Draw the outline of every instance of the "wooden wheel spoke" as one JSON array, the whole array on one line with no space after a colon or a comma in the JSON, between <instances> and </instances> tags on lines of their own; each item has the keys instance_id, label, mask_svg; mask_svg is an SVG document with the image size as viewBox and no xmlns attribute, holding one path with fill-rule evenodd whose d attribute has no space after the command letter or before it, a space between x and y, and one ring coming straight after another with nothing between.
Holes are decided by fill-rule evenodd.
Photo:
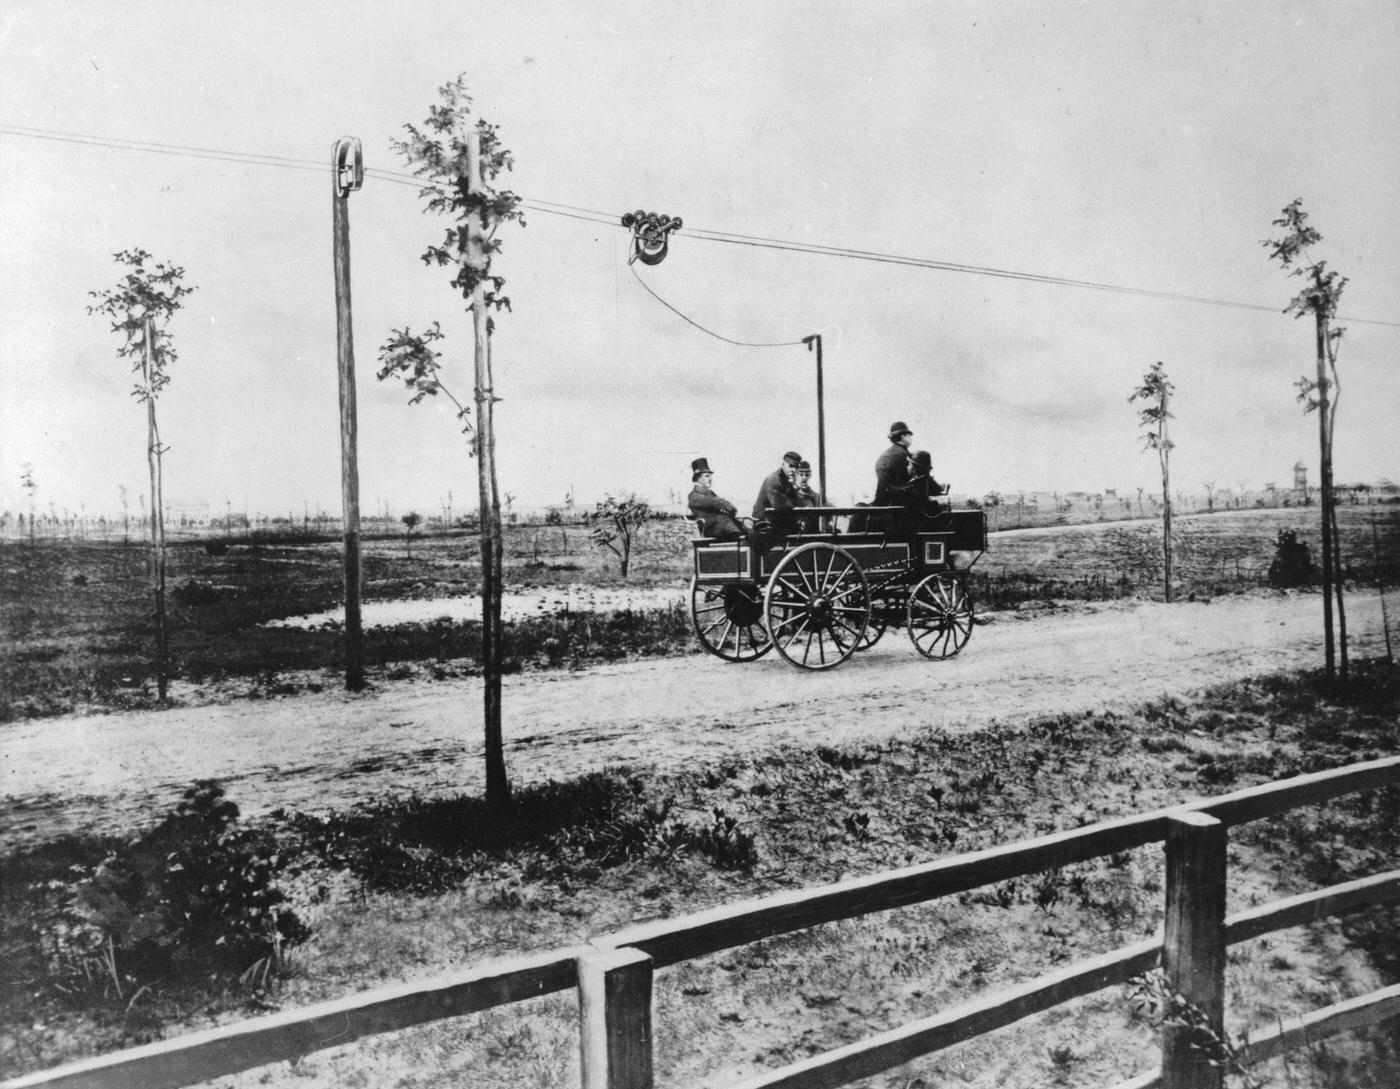
<instances>
[{"instance_id":1,"label":"wooden wheel spoke","mask_svg":"<svg viewBox=\"0 0 1400 1089\"><path fill-rule=\"evenodd\" d=\"M722 624L729 622L727 616L721 615L720 617L702 628L700 632L702 638L706 636Z\"/></svg>"},{"instance_id":2,"label":"wooden wheel spoke","mask_svg":"<svg viewBox=\"0 0 1400 1089\"><path fill-rule=\"evenodd\" d=\"M835 636L835 631L838 627L848 633L852 641L858 640L862 633L855 628L841 620L834 618L830 627L834 637L840 642L839 638Z\"/></svg>"},{"instance_id":3,"label":"wooden wheel spoke","mask_svg":"<svg viewBox=\"0 0 1400 1089\"><path fill-rule=\"evenodd\" d=\"M788 648L801 637L809 622L809 618L804 614L798 618L801 622L801 626L795 631L791 635L786 641L780 644L783 648Z\"/></svg>"},{"instance_id":4,"label":"wooden wheel spoke","mask_svg":"<svg viewBox=\"0 0 1400 1089\"><path fill-rule=\"evenodd\" d=\"M790 625L807 619L807 614L803 611L795 611L789 616L774 626L774 635Z\"/></svg>"},{"instance_id":5,"label":"wooden wheel spoke","mask_svg":"<svg viewBox=\"0 0 1400 1089\"><path fill-rule=\"evenodd\" d=\"M776 589L780 587L789 592L791 596L790 600L797 601L805 601L810 595L809 588L804 586L795 584L785 577L778 580L774 588Z\"/></svg>"}]
</instances>

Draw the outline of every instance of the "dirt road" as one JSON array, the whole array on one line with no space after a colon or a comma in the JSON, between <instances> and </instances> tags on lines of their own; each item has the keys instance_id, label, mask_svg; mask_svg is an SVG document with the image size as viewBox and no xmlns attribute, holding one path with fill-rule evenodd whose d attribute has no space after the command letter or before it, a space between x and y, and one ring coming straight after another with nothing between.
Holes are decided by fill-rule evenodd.
<instances>
[{"instance_id":1,"label":"dirt road","mask_svg":"<svg viewBox=\"0 0 1400 1089\"><path fill-rule=\"evenodd\" d=\"M901 632L888 633L879 644L829 673L800 672L774 656L746 665L731 665L706 655L507 678L504 693L507 762L517 784L619 764L676 766L795 741L833 743L887 736L919 724L959 730L1001 719L1122 704L1270 671L1320 664L1321 598L1309 595L1252 596L1176 605L1133 603L1019 616L1001 615L978 627L961 657L938 663L919 658ZM248 815L281 806L323 810L386 792L434 794L481 790L480 680L402 682L358 696L336 691L270 700L172 708L162 712L71 716L1 726L0 834L12 846L76 829L129 830L165 809L194 778L218 778ZM1347 604L1354 656L1383 652L1380 598L1357 594Z\"/></svg>"}]
</instances>

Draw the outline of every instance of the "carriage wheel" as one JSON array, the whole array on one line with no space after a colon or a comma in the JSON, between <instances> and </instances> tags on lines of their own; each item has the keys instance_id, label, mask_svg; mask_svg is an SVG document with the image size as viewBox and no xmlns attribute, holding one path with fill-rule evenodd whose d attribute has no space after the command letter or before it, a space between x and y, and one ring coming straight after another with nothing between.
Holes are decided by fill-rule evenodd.
<instances>
[{"instance_id":1,"label":"carriage wheel","mask_svg":"<svg viewBox=\"0 0 1400 1089\"><path fill-rule=\"evenodd\" d=\"M858 651L863 651L871 648L876 644L887 629L885 621L877 617L872 610L863 635L854 648Z\"/></svg>"},{"instance_id":2,"label":"carriage wheel","mask_svg":"<svg viewBox=\"0 0 1400 1089\"><path fill-rule=\"evenodd\" d=\"M763 601L767 631L779 653L791 664L808 669L829 669L839 664L852 654L864 636L870 612L869 584L857 561L847 551L822 541L801 546L784 556L771 574Z\"/></svg>"},{"instance_id":3,"label":"carriage wheel","mask_svg":"<svg viewBox=\"0 0 1400 1089\"><path fill-rule=\"evenodd\" d=\"M709 652L729 662L746 662L755 660L772 649L772 643L763 624L763 602L757 587L738 584L700 585L693 579L691 587L691 611L694 630L703 647Z\"/></svg>"},{"instance_id":4,"label":"carriage wheel","mask_svg":"<svg viewBox=\"0 0 1400 1089\"><path fill-rule=\"evenodd\" d=\"M929 575L919 583L909 595L907 607L907 623L911 640L918 651L929 659L945 659L956 655L967 642L973 628L973 603L961 579L944 573Z\"/></svg>"}]
</instances>

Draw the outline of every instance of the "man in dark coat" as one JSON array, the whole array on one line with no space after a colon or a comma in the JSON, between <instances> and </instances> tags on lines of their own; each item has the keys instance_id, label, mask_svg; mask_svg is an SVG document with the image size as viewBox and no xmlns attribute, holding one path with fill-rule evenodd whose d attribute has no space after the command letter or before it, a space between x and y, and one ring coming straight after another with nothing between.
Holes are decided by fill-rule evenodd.
<instances>
[{"instance_id":1,"label":"man in dark coat","mask_svg":"<svg viewBox=\"0 0 1400 1089\"><path fill-rule=\"evenodd\" d=\"M904 500L907 527L911 530L928 529L943 507L936 497L944 495L944 489L932 475L930 452L920 450L912 453L909 458L909 464L911 479Z\"/></svg>"},{"instance_id":2,"label":"man in dark coat","mask_svg":"<svg viewBox=\"0 0 1400 1089\"><path fill-rule=\"evenodd\" d=\"M797 508L816 507L820 505L820 498L810 484L811 466L808 461L802 459L797 468L795 487ZM807 534L814 533L819 530L819 518L815 515L799 514L798 519L799 532Z\"/></svg>"},{"instance_id":3,"label":"man in dark coat","mask_svg":"<svg viewBox=\"0 0 1400 1089\"><path fill-rule=\"evenodd\" d=\"M713 473L705 457L692 460L692 478L693 486L688 498L688 505L692 516L696 518L702 535L720 540L733 540L741 538L752 541L749 533L737 518L737 508L730 502L717 495L711 488Z\"/></svg>"},{"instance_id":4,"label":"man in dark coat","mask_svg":"<svg viewBox=\"0 0 1400 1089\"><path fill-rule=\"evenodd\" d=\"M783 460L778 469L764 479L753 509L753 516L756 522L765 520L771 523L771 537L777 539L797 531L797 517L791 513L798 505L795 483L797 468L802 460L800 454L790 451L783 455Z\"/></svg>"},{"instance_id":5,"label":"man in dark coat","mask_svg":"<svg viewBox=\"0 0 1400 1089\"><path fill-rule=\"evenodd\" d=\"M765 477L759 489L759 495L753 503L753 521L768 524L760 536L767 546L780 541L790 533L798 532L797 515L791 513L797 509L797 467L802 461L802 455L788 450L779 466Z\"/></svg>"},{"instance_id":6,"label":"man in dark coat","mask_svg":"<svg viewBox=\"0 0 1400 1089\"><path fill-rule=\"evenodd\" d=\"M889 429L889 439L892 445L880 455L875 465L877 484L873 506L888 506L901 505L908 492L911 476L909 461L909 448L913 433L903 421L896 421Z\"/></svg>"}]
</instances>

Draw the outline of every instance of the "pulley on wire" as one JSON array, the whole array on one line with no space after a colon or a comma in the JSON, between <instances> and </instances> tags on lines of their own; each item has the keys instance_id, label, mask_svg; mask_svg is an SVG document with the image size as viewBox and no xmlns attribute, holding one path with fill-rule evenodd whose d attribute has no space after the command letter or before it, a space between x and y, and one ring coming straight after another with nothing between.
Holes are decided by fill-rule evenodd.
<instances>
[{"instance_id":1,"label":"pulley on wire","mask_svg":"<svg viewBox=\"0 0 1400 1089\"><path fill-rule=\"evenodd\" d=\"M628 261L629 265L639 259L646 265L657 265L664 259L668 251L669 233L682 227L682 218L639 210L621 216L621 224L632 229L632 251Z\"/></svg>"}]
</instances>

